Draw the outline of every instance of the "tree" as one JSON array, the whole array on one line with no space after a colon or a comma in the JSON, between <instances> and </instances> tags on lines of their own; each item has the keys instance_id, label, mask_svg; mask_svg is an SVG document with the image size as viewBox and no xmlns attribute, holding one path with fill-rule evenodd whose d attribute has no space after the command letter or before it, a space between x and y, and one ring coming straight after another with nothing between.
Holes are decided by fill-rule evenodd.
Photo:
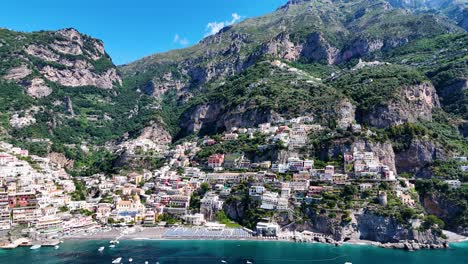
<instances>
[{"instance_id":1,"label":"tree","mask_svg":"<svg viewBox=\"0 0 468 264\"><path fill-rule=\"evenodd\" d=\"M182 167L178 167L176 170L178 175L183 175L185 173L185 169Z\"/></svg>"},{"instance_id":2,"label":"tree","mask_svg":"<svg viewBox=\"0 0 468 264\"><path fill-rule=\"evenodd\" d=\"M437 225L439 229L443 229L445 225L445 223L435 215L427 215L424 219L422 226L424 229L428 229L432 228L436 225Z\"/></svg>"},{"instance_id":3,"label":"tree","mask_svg":"<svg viewBox=\"0 0 468 264\"><path fill-rule=\"evenodd\" d=\"M344 188L342 193L343 195L344 196L352 198L353 197L358 194L358 188L357 190L356 186L352 185L346 185Z\"/></svg>"},{"instance_id":4,"label":"tree","mask_svg":"<svg viewBox=\"0 0 468 264\"><path fill-rule=\"evenodd\" d=\"M201 184L200 188L201 192L200 195L202 196L207 192L210 190L210 185L207 183L205 182Z\"/></svg>"}]
</instances>

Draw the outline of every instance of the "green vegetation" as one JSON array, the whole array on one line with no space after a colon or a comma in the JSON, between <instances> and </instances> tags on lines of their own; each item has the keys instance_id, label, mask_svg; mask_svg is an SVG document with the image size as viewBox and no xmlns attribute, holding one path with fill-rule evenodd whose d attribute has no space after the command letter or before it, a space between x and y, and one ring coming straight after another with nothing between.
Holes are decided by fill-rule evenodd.
<instances>
[{"instance_id":1,"label":"green vegetation","mask_svg":"<svg viewBox=\"0 0 468 264\"><path fill-rule=\"evenodd\" d=\"M465 33L461 34L445 34L432 38L425 38L411 42L399 48L393 49L388 51L384 54L382 59L396 63L403 63L407 65L411 65L427 76L434 84L441 99L443 109L448 112L457 115L466 119L468 118L468 91L462 89L463 84L466 80L468 72L467 62L468 54L465 49L468 45L468 34Z\"/></svg>"},{"instance_id":2,"label":"green vegetation","mask_svg":"<svg viewBox=\"0 0 468 264\"><path fill-rule=\"evenodd\" d=\"M231 219L233 220L241 225L253 230L256 226L259 221L264 218L268 218L273 216L274 212L270 210L266 210L259 208L259 201L255 201L249 196L248 191L248 182L244 182L239 185L234 187L230 195L225 202L226 206L237 207L237 211L245 212L240 218Z\"/></svg>"},{"instance_id":3,"label":"green vegetation","mask_svg":"<svg viewBox=\"0 0 468 264\"><path fill-rule=\"evenodd\" d=\"M82 201L86 199L86 187L82 181L78 180L74 180L74 182L76 190L71 195L72 200L75 201Z\"/></svg>"},{"instance_id":4,"label":"green vegetation","mask_svg":"<svg viewBox=\"0 0 468 264\"><path fill-rule=\"evenodd\" d=\"M226 215L224 211L219 211L216 215L215 219L220 223L226 225L226 227L234 228L238 228L242 227L242 226L234 222Z\"/></svg>"},{"instance_id":5,"label":"green vegetation","mask_svg":"<svg viewBox=\"0 0 468 264\"><path fill-rule=\"evenodd\" d=\"M468 173L467 171L463 171L461 170L461 166L466 165L468 165L468 162L459 162L455 160L441 161L443 160L436 160L432 165L431 163L431 168L433 175L433 176L438 177L442 179L450 179L459 180L463 182L468 182Z\"/></svg>"},{"instance_id":6,"label":"green vegetation","mask_svg":"<svg viewBox=\"0 0 468 264\"><path fill-rule=\"evenodd\" d=\"M179 219L176 218L169 214L165 213L164 213L160 215L159 214L157 221L160 222L166 222L167 225L173 225L178 222L179 222Z\"/></svg>"},{"instance_id":7,"label":"green vegetation","mask_svg":"<svg viewBox=\"0 0 468 264\"><path fill-rule=\"evenodd\" d=\"M409 67L394 65L382 65L384 66L369 67L358 70L351 71L340 76L335 80L328 82L348 96L358 104L358 111L366 113L373 108L387 103L393 99L399 99L401 89L406 85L412 85L419 84L427 80L424 75Z\"/></svg>"},{"instance_id":8,"label":"green vegetation","mask_svg":"<svg viewBox=\"0 0 468 264\"><path fill-rule=\"evenodd\" d=\"M243 134L239 135L238 139L229 141L220 142L220 136L212 136L218 139L216 145L206 146L202 146L202 149L196 154L196 158L200 160L204 160L213 154L220 153L218 154L238 153L242 153L261 154L261 151L257 148L261 145L265 144L266 135L259 133L255 133L254 137L250 138L247 134Z\"/></svg>"},{"instance_id":9,"label":"green vegetation","mask_svg":"<svg viewBox=\"0 0 468 264\"><path fill-rule=\"evenodd\" d=\"M447 228L453 230L457 229L459 227L468 227L468 187L465 185L458 189L450 189L448 185L442 181L435 178L428 180L418 180L415 187L420 196L422 201L425 199L429 199L437 202L439 208L435 208L434 213L438 217L444 221ZM444 210L449 210L447 214L441 213Z\"/></svg>"},{"instance_id":10,"label":"green vegetation","mask_svg":"<svg viewBox=\"0 0 468 264\"><path fill-rule=\"evenodd\" d=\"M207 183L205 182L201 184L200 188L193 192L190 199L189 209L194 212L199 212L201 203L200 201L204 196L211 188L211 186Z\"/></svg>"}]
</instances>

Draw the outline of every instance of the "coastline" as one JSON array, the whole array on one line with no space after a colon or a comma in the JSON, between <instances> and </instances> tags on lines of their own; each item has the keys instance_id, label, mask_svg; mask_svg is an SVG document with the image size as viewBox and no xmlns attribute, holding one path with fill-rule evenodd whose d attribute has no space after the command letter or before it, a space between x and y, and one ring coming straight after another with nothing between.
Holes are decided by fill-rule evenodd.
<instances>
[{"instance_id":1,"label":"coastline","mask_svg":"<svg viewBox=\"0 0 468 264\"><path fill-rule=\"evenodd\" d=\"M172 237L168 238L163 236L164 232L168 230L168 228L155 227L146 227L134 232L128 233L122 233L117 229L101 232L91 233L81 233L65 236L61 239L64 241L101 241L106 240L113 241L117 240L124 241L135 241L139 240L158 241L244 241L269 241L282 242L305 243L316 243L327 244L336 246L347 245L353 245L372 246L390 249L401 249L411 251L422 249L440 249L449 248L449 245L455 243L462 243L468 241L468 238L445 230L444 233L448 238L441 244L422 244L412 241L402 241L394 243L384 243L368 240L354 239L342 242L340 241L323 240L319 241L315 240L299 240L291 238L288 239L276 237L260 237L236 238L222 237L218 238L208 237Z\"/></svg>"}]
</instances>

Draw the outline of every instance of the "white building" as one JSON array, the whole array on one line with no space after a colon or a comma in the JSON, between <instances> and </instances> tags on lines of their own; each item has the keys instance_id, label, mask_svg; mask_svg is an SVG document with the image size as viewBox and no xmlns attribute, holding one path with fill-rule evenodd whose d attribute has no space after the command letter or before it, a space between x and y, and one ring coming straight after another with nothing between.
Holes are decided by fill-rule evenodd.
<instances>
[{"instance_id":1,"label":"white building","mask_svg":"<svg viewBox=\"0 0 468 264\"><path fill-rule=\"evenodd\" d=\"M459 180L445 180L444 182L448 184L451 190L452 189L457 189L461 187L461 181Z\"/></svg>"}]
</instances>

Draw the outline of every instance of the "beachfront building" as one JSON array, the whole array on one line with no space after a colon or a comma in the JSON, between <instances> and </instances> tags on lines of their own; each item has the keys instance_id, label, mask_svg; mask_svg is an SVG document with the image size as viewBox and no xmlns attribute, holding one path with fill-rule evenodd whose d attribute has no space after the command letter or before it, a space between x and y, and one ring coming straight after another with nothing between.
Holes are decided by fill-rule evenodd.
<instances>
[{"instance_id":1,"label":"beachfront building","mask_svg":"<svg viewBox=\"0 0 468 264\"><path fill-rule=\"evenodd\" d=\"M145 215L143 223L145 225L155 225L157 217L157 212L153 211L147 210L145 214Z\"/></svg>"},{"instance_id":2,"label":"beachfront building","mask_svg":"<svg viewBox=\"0 0 468 264\"><path fill-rule=\"evenodd\" d=\"M191 214L184 215L182 218L185 222L186 224L190 225L199 226L204 225L206 221L205 220L204 215L200 213L196 213L198 214L189 215Z\"/></svg>"},{"instance_id":3,"label":"beachfront building","mask_svg":"<svg viewBox=\"0 0 468 264\"><path fill-rule=\"evenodd\" d=\"M36 231L41 238L57 238L62 231L63 233L63 222L60 218L60 217L52 215L53 216L45 216L38 219L35 226Z\"/></svg>"},{"instance_id":4,"label":"beachfront building","mask_svg":"<svg viewBox=\"0 0 468 264\"><path fill-rule=\"evenodd\" d=\"M266 236L277 236L280 230L280 228L278 224L269 222L265 222L261 221L262 222L258 222L256 226L256 231L257 235Z\"/></svg>"},{"instance_id":5,"label":"beachfront building","mask_svg":"<svg viewBox=\"0 0 468 264\"><path fill-rule=\"evenodd\" d=\"M205 194L205 196L201 199L200 204L200 212L204 217L205 218L210 221L214 220L215 217L217 213L221 210L222 210L223 202L216 193L212 192L209 192Z\"/></svg>"}]
</instances>

